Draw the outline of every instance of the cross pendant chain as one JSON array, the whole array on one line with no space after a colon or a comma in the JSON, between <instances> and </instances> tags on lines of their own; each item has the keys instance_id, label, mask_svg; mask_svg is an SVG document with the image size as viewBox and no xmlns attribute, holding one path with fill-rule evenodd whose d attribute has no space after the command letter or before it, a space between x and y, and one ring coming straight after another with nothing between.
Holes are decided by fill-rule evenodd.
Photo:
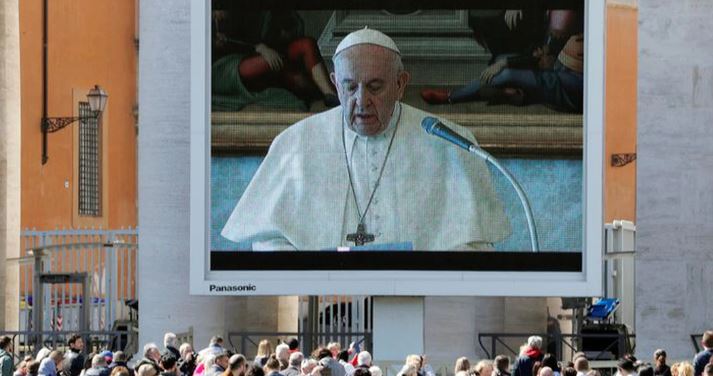
<instances>
[{"instance_id":1,"label":"cross pendant chain","mask_svg":"<svg viewBox=\"0 0 713 376\"><path fill-rule=\"evenodd\" d=\"M370 234L366 232L364 224L360 223L359 222L356 233L351 233L346 236L347 241L354 242L356 246L361 246L368 242L373 242L375 238L373 234Z\"/></svg>"}]
</instances>

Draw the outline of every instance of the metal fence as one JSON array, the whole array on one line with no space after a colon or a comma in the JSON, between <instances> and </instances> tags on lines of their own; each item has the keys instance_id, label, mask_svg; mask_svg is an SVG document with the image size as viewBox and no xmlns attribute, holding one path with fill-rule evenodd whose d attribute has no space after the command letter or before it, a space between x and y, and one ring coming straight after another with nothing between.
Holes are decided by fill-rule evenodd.
<instances>
[{"instance_id":1,"label":"metal fence","mask_svg":"<svg viewBox=\"0 0 713 376\"><path fill-rule=\"evenodd\" d=\"M125 326L129 319L130 309L125 303L136 298L136 271L138 232L137 228L114 230L90 229L75 229L46 231L26 230L22 232L21 237L19 296L20 305L19 332L75 332L80 330L81 305L85 303L89 303L88 329L95 333L115 331L118 324L123 321ZM35 267L36 257L43 253L42 274L73 273L86 273L89 283L89 296L84 296L81 286L77 283L57 283L36 285L38 280L35 275ZM33 292L37 292L36 288L42 288L42 322L38 328L33 326Z\"/></svg>"},{"instance_id":2,"label":"metal fence","mask_svg":"<svg viewBox=\"0 0 713 376\"><path fill-rule=\"evenodd\" d=\"M543 348L553 353L557 359L564 359L564 352L574 353L583 351L590 360L603 360L616 359L628 353L633 353L635 335L622 333L616 334L598 333L576 334L508 333L479 333L478 341L487 358L492 359L499 354L507 355L511 357L517 357L520 353L519 348L511 346L512 341L519 344L525 343L528 337L534 335L540 336L544 339ZM599 347L596 351L587 351L582 345L584 341L596 341Z\"/></svg>"},{"instance_id":3,"label":"metal fence","mask_svg":"<svg viewBox=\"0 0 713 376\"><path fill-rule=\"evenodd\" d=\"M297 338L300 342L300 348L309 351L332 342L338 342L344 350L352 343L358 344L361 349L372 350L372 322L373 312L372 297L368 296L301 296L298 300L298 326L297 331L272 332L244 331L228 332L228 341L231 347L237 352L252 357L256 355L258 344L264 339L268 340L273 347L280 342L286 342L292 338Z\"/></svg>"}]
</instances>

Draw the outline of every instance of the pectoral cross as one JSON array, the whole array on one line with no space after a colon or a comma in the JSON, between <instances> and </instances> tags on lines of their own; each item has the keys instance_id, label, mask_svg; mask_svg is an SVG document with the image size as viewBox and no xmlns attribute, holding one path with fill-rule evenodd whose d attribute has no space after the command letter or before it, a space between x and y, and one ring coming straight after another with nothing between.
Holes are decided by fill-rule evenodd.
<instances>
[{"instance_id":1,"label":"pectoral cross","mask_svg":"<svg viewBox=\"0 0 713 376\"><path fill-rule=\"evenodd\" d=\"M363 245L368 242L373 242L375 238L373 234L366 233L364 224L360 223L359 222L356 233L347 234L346 241L350 241L355 243L355 246L359 246Z\"/></svg>"}]
</instances>

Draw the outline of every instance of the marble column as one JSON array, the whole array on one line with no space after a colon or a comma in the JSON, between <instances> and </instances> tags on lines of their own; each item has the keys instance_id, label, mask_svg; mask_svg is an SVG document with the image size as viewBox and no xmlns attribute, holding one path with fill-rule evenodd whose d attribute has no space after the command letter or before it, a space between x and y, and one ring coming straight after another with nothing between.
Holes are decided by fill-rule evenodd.
<instances>
[{"instance_id":1,"label":"marble column","mask_svg":"<svg viewBox=\"0 0 713 376\"><path fill-rule=\"evenodd\" d=\"M20 54L19 9L18 0L3 0L0 4L0 286L5 286L0 292L0 324L6 330L16 329L18 322L18 269L17 262L9 262L6 260L19 257L20 245L20 192L20 144L21 140L20 103Z\"/></svg>"}]
</instances>

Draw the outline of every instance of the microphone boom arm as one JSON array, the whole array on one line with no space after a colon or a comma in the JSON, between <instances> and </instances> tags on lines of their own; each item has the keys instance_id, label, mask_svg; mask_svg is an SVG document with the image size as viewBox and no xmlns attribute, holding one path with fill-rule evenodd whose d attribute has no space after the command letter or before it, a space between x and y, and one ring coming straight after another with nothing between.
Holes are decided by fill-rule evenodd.
<instances>
[{"instance_id":1,"label":"microphone boom arm","mask_svg":"<svg viewBox=\"0 0 713 376\"><path fill-rule=\"evenodd\" d=\"M506 168L499 163L500 162L487 152L476 145L473 144L468 147L468 151L476 155L490 163L500 171L508 180L515 190L520 200L526 215L527 222L530 235L530 239L532 252L539 252L538 238L534 222L534 220L529 201L520 185Z\"/></svg>"}]
</instances>

